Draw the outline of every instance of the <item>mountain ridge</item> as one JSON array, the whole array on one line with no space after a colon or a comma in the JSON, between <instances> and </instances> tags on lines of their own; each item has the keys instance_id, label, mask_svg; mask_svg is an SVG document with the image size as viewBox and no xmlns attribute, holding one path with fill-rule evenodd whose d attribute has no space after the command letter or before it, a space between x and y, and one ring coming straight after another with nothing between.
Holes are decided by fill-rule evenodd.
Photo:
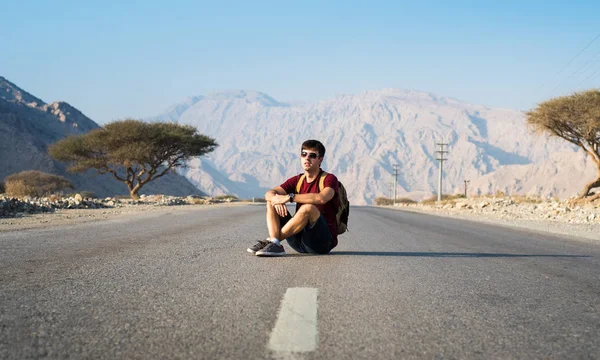
<instances>
[{"instance_id":1,"label":"mountain ridge","mask_svg":"<svg viewBox=\"0 0 600 360\"><path fill-rule=\"evenodd\" d=\"M538 181L541 185L524 188L508 181L505 176L494 177L493 173L504 166L561 166L555 161L550 161L552 153L565 152L577 158L578 149L563 141L533 134L525 122L523 111L472 104L452 98L424 92L394 88L366 91L357 95L343 95L299 106L271 107L248 101L243 97L233 96L200 100L182 110L180 115L170 120L195 126L203 133L217 138L221 146L208 158L220 174L234 181L244 183L245 178L254 179L246 191L223 188L223 184L212 186L208 176L187 171L187 175L194 178L193 182L218 191L229 192L246 197L263 195L265 190L274 187L300 171L297 153L303 140L313 138L321 140L327 148L323 169L335 174L348 186L350 199L355 204L371 204L376 196L388 194L394 164L400 165L398 196L420 197L437 192L437 176L439 164L436 160L436 142L449 143L449 159L444 165L444 192L462 192L465 178L471 180L472 192L483 193L494 189L510 193L526 193L547 196L571 196L576 194L585 179L560 186L544 186L545 179L521 182L531 184ZM528 176L538 176L535 171L521 171ZM561 177L569 176L557 170Z\"/></svg>"},{"instance_id":2,"label":"mountain ridge","mask_svg":"<svg viewBox=\"0 0 600 360\"><path fill-rule=\"evenodd\" d=\"M129 195L126 185L114 179L108 174L100 175L93 171L89 171L85 174L72 174L66 171L66 165L52 159L47 152L47 146L69 135L80 135L101 127L76 108L64 101L58 101L47 104L9 81L5 77L0 77L0 182L7 176L25 170L37 170L64 176L73 182L76 187L76 191L91 191L97 196ZM190 195L200 195L204 194L182 176L169 174L146 185L142 190L141 194Z\"/></svg>"}]
</instances>

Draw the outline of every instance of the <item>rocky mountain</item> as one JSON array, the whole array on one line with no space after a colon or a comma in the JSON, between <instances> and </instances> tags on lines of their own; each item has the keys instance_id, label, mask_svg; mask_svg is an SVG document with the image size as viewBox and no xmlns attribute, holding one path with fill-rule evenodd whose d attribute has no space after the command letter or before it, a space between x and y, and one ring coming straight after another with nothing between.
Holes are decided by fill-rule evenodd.
<instances>
[{"instance_id":1,"label":"rocky mountain","mask_svg":"<svg viewBox=\"0 0 600 360\"><path fill-rule=\"evenodd\" d=\"M592 164L581 151L562 140L533 135L526 125L523 112L509 109L490 108L428 93L395 89L384 89L355 95L345 95L313 104L293 105L280 102L260 92L244 91L223 92L188 99L148 121L172 121L195 126L202 132L217 139L221 146L207 158L193 162L191 168L181 173L209 194L227 193L245 197L262 196L267 189L279 184L288 177L301 172L299 158L300 144L307 139L319 139L327 148L323 169L336 174L345 185L352 204L369 204L378 196L388 196L393 182L394 164L398 165L398 197L422 198L437 192L439 163L436 159L439 148L435 143L446 143L447 160L444 164L443 193L464 192L464 180L468 180L468 194L486 194L500 191L510 194L532 194L563 197L574 196L595 174Z\"/></svg>"},{"instance_id":2,"label":"rocky mountain","mask_svg":"<svg viewBox=\"0 0 600 360\"><path fill-rule=\"evenodd\" d=\"M4 78L0 76L0 182L8 175L25 170L38 170L64 176L73 182L76 187L76 191L91 191L98 196L128 195L128 191L125 185L106 175L99 175L91 171L86 174L71 174L67 172L64 164L54 161L47 153L47 146L67 136L82 134L100 126L66 102L55 102L48 104L23 90ZM141 192L147 194L162 194L180 196L202 194L198 189L182 176L169 174L146 185Z\"/></svg>"}]
</instances>

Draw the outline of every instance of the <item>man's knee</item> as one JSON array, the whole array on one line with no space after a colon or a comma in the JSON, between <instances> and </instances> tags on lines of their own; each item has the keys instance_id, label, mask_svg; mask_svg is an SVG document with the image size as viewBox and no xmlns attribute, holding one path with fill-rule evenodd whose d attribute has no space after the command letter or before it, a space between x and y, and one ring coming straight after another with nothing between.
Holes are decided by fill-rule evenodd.
<instances>
[{"instance_id":1,"label":"man's knee","mask_svg":"<svg viewBox=\"0 0 600 360\"><path fill-rule=\"evenodd\" d=\"M273 205L270 201L267 201L266 203L266 207L267 211L275 211L275 209Z\"/></svg>"},{"instance_id":2,"label":"man's knee","mask_svg":"<svg viewBox=\"0 0 600 360\"><path fill-rule=\"evenodd\" d=\"M307 217L310 221L312 224L320 216L320 212L318 208L314 205L310 204L305 204L299 209L299 213L303 216Z\"/></svg>"},{"instance_id":3,"label":"man's knee","mask_svg":"<svg viewBox=\"0 0 600 360\"><path fill-rule=\"evenodd\" d=\"M309 204L303 204L298 211L303 214L309 214L314 213L319 211L317 207L315 205Z\"/></svg>"}]
</instances>

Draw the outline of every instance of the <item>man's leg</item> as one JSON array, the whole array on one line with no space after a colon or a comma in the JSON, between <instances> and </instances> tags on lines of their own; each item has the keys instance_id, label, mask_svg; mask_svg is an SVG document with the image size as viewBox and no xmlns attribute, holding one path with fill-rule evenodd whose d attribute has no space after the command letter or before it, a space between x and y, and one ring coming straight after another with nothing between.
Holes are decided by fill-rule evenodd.
<instances>
[{"instance_id":1,"label":"man's leg","mask_svg":"<svg viewBox=\"0 0 600 360\"><path fill-rule=\"evenodd\" d=\"M266 220L269 236L266 240L260 240L254 245L248 248L247 251L254 254L264 249L270 242L272 238L280 239L280 229L291 216L289 214L284 218L280 217L276 210L272 205L271 202L267 202L266 209Z\"/></svg>"},{"instance_id":2,"label":"man's leg","mask_svg":"<svg viewBox=\"0 0 600 360\"><path fill-rule=\"evenodd\" d=\"M307 225L315 222L320 216L319 210L313 205L306 204L301 206L293 217L281 219L277 211L268 205L267 216L267 220L270 236L273 237L273 234L278 234L277 239L281 240L288 239L288 242L293 249L299 252L305 252L303 249L298 247L302 244L293 236L303 230ZM282 245L273 242L255 253L257 256L277 256L286 255ZM282 229L273 229L274 225L281 226L282 220L284 223Z\"/></svg>"},{"instance_id":3,"label":"man's leg","mask_svg":"<svg viewBox=\"0 0 600 360\"><path fill-rule=\"evenodd\" d=\"M320 212L317 207L311 204L305 204L300 207L296 213L281 229L280 233L281 239L286 239L298 233L304 229L307 225L311 225L315 223L318 219L320 215Z\"/></svg>"},{"instance_id":4,"label":"man's leg","mask_svg":"<svg viewBox=\"0 0 600 360\"><path fill-rule=\"evenodd\" d=\"M283 218L276 209L280 210L286 205L277 205L274 207L271 202L267 202L266 221L269 234L269 238L265 241L260 241L255 247L247 251L256 250L253 253L258 256L281 256L285 255L285 250L280 241L283 240L281 232L281 227L286 225L287 222L291 220L291 215L285 210L286 214Z\"/></svg>"},{"instance_id":5,"label":"man's leg","mask_svg":"<svg viewBox=\"0 0 600 360\"><path fill-rule=\"evenodd\" d=\"M280 240L284 240L281 237L281 224L280 226L281 219L279 215L275 209L272 205L271 202L267 201L266 210L267 208L266 214L266 218L267 226L270 238L275 238Z\"/></svg>"},{"instance_id":6,"label":"man's leg","mask_svg":"<svg viewBox=\"0 0 600 360\"><path fill-rule=\"evenodd\" d=\"M315 224L311 227L306 228L303 232L301 245L308 253L317 254L327 254L333 249L333 237L330 231L327 223L323 215L321 215Z\"/></svg>"}]
</instances>

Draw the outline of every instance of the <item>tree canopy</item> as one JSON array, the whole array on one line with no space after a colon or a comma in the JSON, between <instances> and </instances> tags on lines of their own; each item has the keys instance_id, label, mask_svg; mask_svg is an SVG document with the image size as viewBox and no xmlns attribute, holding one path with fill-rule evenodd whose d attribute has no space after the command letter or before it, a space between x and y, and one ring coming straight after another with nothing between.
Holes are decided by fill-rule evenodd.
<instances>
[{"instance_id":1,"label":"tree canopy","mask_svg":"<svg viewBox=\"0 0 600 360\"><path fill-rule=\"evenodd\" d=\"M211 153L218 145L214 139L199 133L195 127L173 123L149 123L133 119L126 119L110 123L101 128L93 130L86 134L67 137L49 147L49 154L55 159L69 164L68 170L72 172L84 172L91 169L95 169L102 174L110 173L116 180L124 182L128 187L132 199L139 199L138 192L147 183L165 175L179 167L184 167L189 159Z\"/></svg>"},{"instance_id":2,"label":"tree canopy","mask_svg":"<svg viewBox=\"0 0 600 360\"><path fill-rule=\"evenodd\" d=\"M600 186L600 153L599 149L600 141L600 90L590 90L570 95L551 99L540 104L533 110L526 113L527 123L539 132L549 134L563 139L582 148L591 158L596 165L598 170L597 178L586 185L581 197L589 197L592 189ZM594 199L599 197L594 195Z\"/></svg>"}]
</instances>

